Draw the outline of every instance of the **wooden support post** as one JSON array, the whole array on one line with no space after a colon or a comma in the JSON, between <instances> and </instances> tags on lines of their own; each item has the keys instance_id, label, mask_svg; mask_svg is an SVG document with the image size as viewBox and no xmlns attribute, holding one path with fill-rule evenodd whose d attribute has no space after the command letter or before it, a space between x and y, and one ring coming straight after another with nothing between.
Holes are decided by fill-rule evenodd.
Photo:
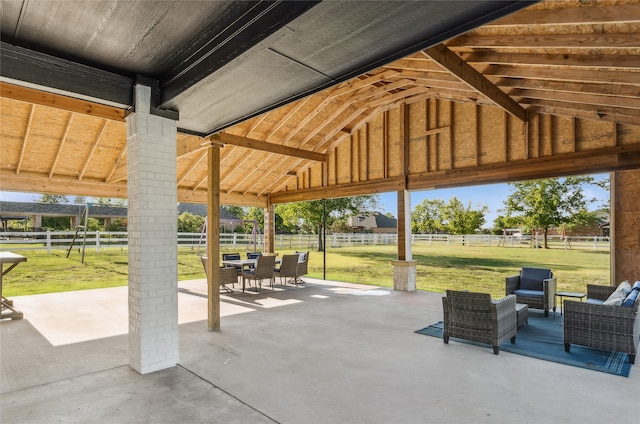
<instances>
[{"instance_id":1,"label":"wooden support post","mask_svg":"<svg viewBox=\"0 0 640 424\"><path fill-rule=\"evenodd\" d=\"M216 145L212 144L208 149L208 168L207 191L207 258L208 308L208 331L220 331L220 271L220 232L219 228L220 222L220 148Z\"/></svg>"}]
</instances>

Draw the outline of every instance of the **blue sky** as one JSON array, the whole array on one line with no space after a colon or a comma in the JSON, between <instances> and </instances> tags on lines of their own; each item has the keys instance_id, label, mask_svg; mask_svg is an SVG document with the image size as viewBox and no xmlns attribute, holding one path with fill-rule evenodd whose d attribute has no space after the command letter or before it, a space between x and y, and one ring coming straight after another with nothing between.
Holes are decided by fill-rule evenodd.
<instances>
[{"instance_id":1,"label":"blue sky","mask_svg":"<svg viewBox=\"0 0 640 424\"><path fill-rule=\"evenodd\" d=\"M411 207L412 209L424 200L440 199L448 202L450 198L456 197L466 206L470 201L473 209L479 209L483 204L487 206L489 210L485 217L486 221L483 227L487 228L491 228L494 221L499 214L499 210L504 209L504 203L511 191L511 187L506 184L492 184L467 187L419 191L415 191L411 193ZM590 185L584 188L583 193L587 199L595 198L598 200L588 207L591 211L599 208L608 201L609 193L596 186ZM390 212L397 218L397 203L396 192L392 193L385 193L380 195L380 203L382 204L384 213ZM608 174L597 174L592 176L597 180L610 178Z\"/></svg>"},{"instance_id":2,"label":"blue sky","mask_svg":"<svg viewBox=\"0 0 640 424\"><path fill-rule=\"evenodd\" d=\"M491 184L478 186L420 191L411 192L411 205L412 209L425 199L440 199L446 201L455 196L466 206L470 201L473 208L479 208L483 205L487 205L489 212L485 215L486 221L484 228L491 228L494 220L499 214L499 210L504 208L504 202L510 193L510 187L506 184ZM599 200L591 205L589 210L597 209L608 200L609 193L595 186L591 185L584 188L585 198L595 198ZM28 202L38 201L42 195L30 193L0 192L0 200ZM396 192L379 194L383 213L390 212L397 218L397 207ZM597 179L608 179L608 174L592 175ZM72 196L69 201L73 201Z\"/></svg>"}]
</instances>

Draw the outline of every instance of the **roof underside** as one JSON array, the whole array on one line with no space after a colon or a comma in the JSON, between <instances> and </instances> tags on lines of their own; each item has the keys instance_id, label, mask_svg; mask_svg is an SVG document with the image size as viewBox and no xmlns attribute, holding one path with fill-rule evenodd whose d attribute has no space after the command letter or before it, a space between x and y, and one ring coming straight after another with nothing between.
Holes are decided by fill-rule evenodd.
<instances>
[{"instance_id":1,"label":"roof underside","mask_svg":"<svg viewBox=\"0 0 640 424\"><path fill-rule=\"evenodd\" d=\"M524 2L484 1L347 2L188 2L72 1L50 2L2 1L2 128L0 132L2 190L12 190L6 182L29 177L34 191L52 191L51 181L71 194L95 195L101 186L108 197L126 197L126 132L123 117L131 110L133 86L137 81L156 86L154 102L159 114L178 117L178 187L188 191L206 190L207 164L202 137L214 134L226 145L221 154L221 191L232 196L260 196L283 189L282 180L324 159L324 155L380 110L419 97L496 106L522 121L531 111L640 126L640 7L636 1L603 1ZM267 170L258 181L251 174L258 167ZM56 93L83 100L64 102Z\"/></svg>"}]
</instances>

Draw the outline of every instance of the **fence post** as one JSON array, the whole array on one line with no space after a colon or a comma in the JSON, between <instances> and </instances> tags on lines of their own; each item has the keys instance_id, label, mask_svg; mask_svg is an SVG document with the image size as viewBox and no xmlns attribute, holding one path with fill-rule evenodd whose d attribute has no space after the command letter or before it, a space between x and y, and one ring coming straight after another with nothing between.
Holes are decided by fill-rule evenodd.
<instances>
[{"instance_id":1,"label":"fence post","mask_svg":"<svg viewBox=\"0 0 640 424\"><path fill-rule=\"evenodd\" d=\"M47 230L46 235L46 240L47 254L51 254L51 234L49 230Z\"/></svg>"},{"instance_id":2,"label":"fence post","mask_svg":"<svg viewBox=\"0 0 640 424\"><path fill-rule=\"evenodd\" d=\"M594 240L593 249L594 252L597 252L597 236L594 236Z\"/></svg>"},{"instance_id":3,"label":"fence post","mask_svg":"<svg viewBox=\"0 0 640 424\"><path fill-rule=\"evenodd\" d=\"M100 246L101 248L100 242L100 238L101 236L100 231L97 230L95 234L95 239L96 253L100 253Z\"/></svg>"}]
</instances>

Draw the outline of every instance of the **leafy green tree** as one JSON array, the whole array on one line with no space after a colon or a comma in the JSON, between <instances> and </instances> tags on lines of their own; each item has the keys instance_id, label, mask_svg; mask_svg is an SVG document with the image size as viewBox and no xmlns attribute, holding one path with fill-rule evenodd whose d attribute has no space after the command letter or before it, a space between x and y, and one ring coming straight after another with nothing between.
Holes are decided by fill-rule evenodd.
<instances>
[{"instance_id":1,"label":"leafy green tree","mask_svg":"<svg viewBox=\"0 0 640 424\"><path fill-rule=\"evenodd\" d=\"M588 202L593 201L585 199L582 189L584 183L591 183L593 179L589 177L569 177L563 180L556 178L534 180L512 183L508 183L514 189L505 202L507 217L517 216L521 217L524 223L534 228L542 229L544 238L544 249L548 248L547 239L548 229L553 226L557 226L571 221L573 215L585 209Z\"/></svg>"},{"instance_id":2,"label":"leafy green tree","mask_svg":"<svg viewBox=\"0 0 640 424\"><path fill-rule=\"evenodd\" d=\"M125 199L108 198L104 197L100 197L96 199L96 205L103 206L121 207L125 207L127 203Z\"/></svg>"},{"instance_id":3,"label":"leafy green tree","mask_svg":"<svg viewBox=\"0 0 640 424\"><path fill-rule=\"evenodd\" d=\"M40 199L39 203L56 204L65 204L69 203L69 201L68 197L64 195L44 194L43 194Z\"/></svg>"},{"instance_id":4,"label":"leafy green tree","mask_svg":"<svg viewBox=\"0 0 640 424\"><path fill-rule=\"evenodd\" d=\"M487 206L483 206L478 210L473 210L471 202L465 207L456 197L452 197L449 201L443 208L441 212L442 222L444 227L449 234L474 234L485 222L485 214L488 210Z\"/></svg>"},{"instance_id":5,"label":"leafy green tree","mask_svg":"<svg viewBox=\"0 0 640 424\"><path fill-rule=\"evenodd\" d=\"M256 207L249 207L243 215L241 215L244 220L246 220L244 224L244 232L248 234L253 232L253 221L257 222L258 228L262 234L264 232L264 208Z\"/></svg>"},{"instance_id":6,"label":"leafy green tree","mask_svg":"<svg viewBox=\"0 0 640 424\"><path fill-rule=\"evenodd\" d=\"M178 216L178 232L190 232L192 233L201 232L205 219L204 217L186 212L184 212Z\"/></svg>"},{"instance_id":7,"label":"leafy green tree","mask_svg":"<svg viewBox=\"0 0 640 424\"><path fill-rule=\"evenodd\" d=\"M242 219L245 214L245 208L241 207L242 206L225 205L221 205L221 210L224 210L239 219Z\"/></svg>"},{"instance_id":8,"label":"leafy green tree","mask_svg":"<svg viewBox=\"0 0 640 424\"><path fill-rule=\"evenodd\" d=\"M466 208L455 196L446 203L442 200L438 199L425 199L418 205L414 209L412 213L412 231L416 233L434 234L435 233L464 234L471 234L476 232L484 224L485 220L484 216L488 209L485 205L478 210L473 209L470 202Z\"/></svg>"},{"instance_id":9,"label":"leafy green tree","mask_svg":"<svg viewBox=\"0 0 640 424\"><path fill-rule=\"evenodd\" d=\"M329 228L336 219L345 218L353 214L364 211L370 211L378 208L378 197L373 195L349 197L320 200L280 204L275 207L276 214L282 218L284 224L292 228L297 228L303 231L318 234L318 250L323 252L324 248L322 239L323 227L323 205L326 201L326 223Z\"/></svg>"},{"instance_id":10,"label":"leafy green tree","mask_svg":"<svg viewBox=\"0 0 640 424\"><path fill-rule=\"evenodd\" d=\"M509 229L520 228L522 225L521 219L514 217L509 217L502 215L498 215L494 221L492 231L491 229L492 234L501 235L504 229Z\"/></svg>"},{"instance_id":11,"label":"leafy green tree","mask_svg":"<svg viewBox=\"0 0 640 424\"><path fill-rule=\"evenodd\" d=\"M444 231L444 227L442 223L442 212L445 206L445 201L438 199L425 199L415 207L411 214L412 228L412 233L429 234L436 234Z\"/></svg>"},{"instance_id":12,"label":"leafy green tree","mask_svg":"<svg viewBox=\"0 0 640 424\"><path fill-rule=\"evenodd\" d=\"M128 222L126 218L118 218L113 220L112 224L111 224L105 228L109 231L126 231Z\"/></svg>"},{"instance_id":13,"label":"leafy green tree","mask_svg":"<svg viewBox=\"0 0 640 424\"><path fill-rule=\"evenodd\" d=\"M598 226L600 222L599 213L595 211L590 211L583 209L572 215L571 220L566 225L566 230L571 232L580 234L585 232Z\"/></svg>"}]
</instances>

